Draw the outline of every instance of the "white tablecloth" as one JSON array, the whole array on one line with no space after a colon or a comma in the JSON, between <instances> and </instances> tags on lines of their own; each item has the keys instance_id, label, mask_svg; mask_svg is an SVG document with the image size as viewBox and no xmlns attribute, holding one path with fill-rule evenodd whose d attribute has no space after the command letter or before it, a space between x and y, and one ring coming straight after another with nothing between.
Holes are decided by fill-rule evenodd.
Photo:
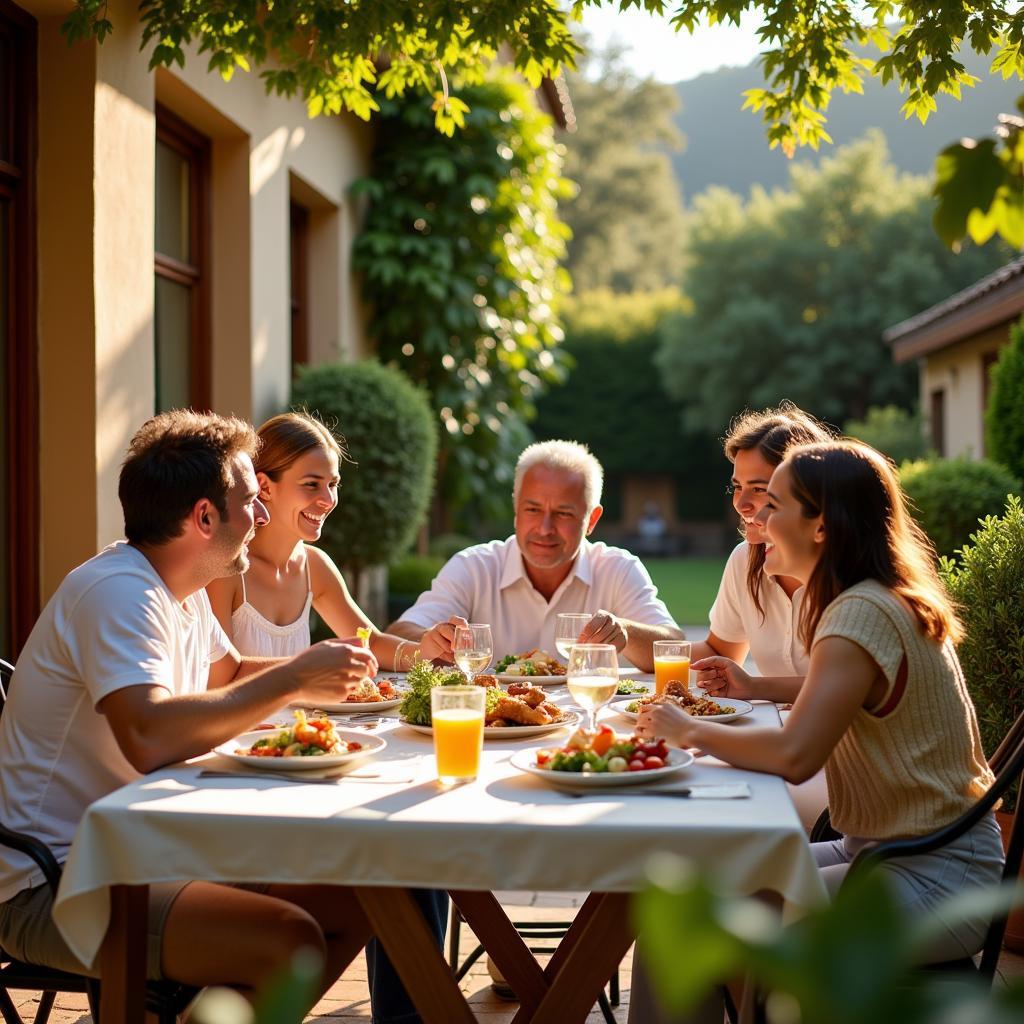
<instances>
[{"instance_id":1,"label":"white tablecloth","mask_svg":"<svg viewBox=\"0 0 1024 1024\"><path fill-rule=\"evenodd\" d=\"M202 769L231 767L219 756L158 771L97 801L85 814L68 858L54 909L55 920L74 952L87 964L96 958L109 920L109 886L182 880L304 882L479 890L632 891L643 888L646 853L663 849L694 858L714 880L736 893L777 890L795 913L826 898L802 828L783 782L776 777L739 771L702 758L678 776L681 782L748 781L751 799L687 801L610 789L578 801L509 765L509 755L525 746L555 745L567 735L485 743L480 777L475 783L443 791L436 782L431 739L391 721L376 730L389 744L376 760L381 779L300 786L277 778L199 778ZM753 714L722 729L779 722L773 705L757 705ZM628 732L629 722L608 710L604 713L619 731ZM402 774L413 781L381 781Z\"/></svg>"}]
</instances>

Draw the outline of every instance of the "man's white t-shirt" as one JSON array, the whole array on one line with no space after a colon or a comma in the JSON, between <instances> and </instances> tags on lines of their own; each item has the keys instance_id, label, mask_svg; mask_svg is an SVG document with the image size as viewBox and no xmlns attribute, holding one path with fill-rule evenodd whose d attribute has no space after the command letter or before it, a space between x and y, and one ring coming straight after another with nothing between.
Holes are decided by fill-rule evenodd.
<instances>
[{"instance_id":1,"label":"man's white t-shirt","mask_svg":"<svg viewBox=\"0 0 1024 1024\"><path fill-rule=\"evenodd\" d=\"M720 639L732 643L747 642L760 674L764 676L806 676L810 658L798 636L799 615L804 588L799 588L791 599L772 577L765 575L759 596L765 613L763 620L755 605L747 585L747 572L749 545L744 541L735 548L728 559L716 599L710 611L710 629Z\"/></svg>"},{"instance_id":2,"label":"man's white t-shirt","mask_svg":"<svg viewBox=\"0 0 1024 1024\"><path fill-rule=\"evenodd\" d=\"M596 612L601 608L617 616L652 626L676 626L642 562L628 551L584 540L570 573L549 601L535 589L527 575L515 536L503 541L494 541L469 547L451 558L435 578L429 591L421 595L412 608L402 614L400 619L426 629L454 615L491 625L495 658L540 648L554 655L557 614L561 612Z\"/></svg>"},{"instance_id":3,"label":"man's white t-shirt","mask_svg":"<svg viewBox=\"0 0 1024 1024\"><path fill-rule=\"evenodd\" d=\"M143 553L120 541L69 573L45 608L19 658L0 725L0 818L8 827L35 836L50 847L60 863L66 856L81 817L88 804L140 776L121 752L106 718L94 709L105 696L128 685L154 685L179 694L206 690L210 665L228 653L229 642L213 614L204 589L178 603ZM27 857L0 848L0 903L44 879Z\"/></svg>"}]
</instances>

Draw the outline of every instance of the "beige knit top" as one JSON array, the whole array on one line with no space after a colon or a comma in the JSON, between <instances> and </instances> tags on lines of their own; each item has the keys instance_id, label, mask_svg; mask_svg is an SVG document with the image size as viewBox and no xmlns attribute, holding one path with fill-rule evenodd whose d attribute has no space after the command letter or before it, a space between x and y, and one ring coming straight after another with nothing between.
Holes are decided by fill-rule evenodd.
<instances>
[{"instance_id":1,"label":"beige knit top","mask_svg":"<svg viewBox=\"0 0 1024 1024\"><path fill-rule=\"evenodd\" d=\"M814 637L814 645L826 637L839 636L859 644L876 662L890 685L879 707L888 711L883 715L861 708L825 764L831 820L836 830L853 837L880 839L921 835L947 824L969 808L991 785L994 777L985 760L975 713L952 641L939 644L927 637L907 605L876 580L865 580L846 590L825 609ZM907 660L903 695L894 692L904 656Z\"/></svg>"}]
</instances>

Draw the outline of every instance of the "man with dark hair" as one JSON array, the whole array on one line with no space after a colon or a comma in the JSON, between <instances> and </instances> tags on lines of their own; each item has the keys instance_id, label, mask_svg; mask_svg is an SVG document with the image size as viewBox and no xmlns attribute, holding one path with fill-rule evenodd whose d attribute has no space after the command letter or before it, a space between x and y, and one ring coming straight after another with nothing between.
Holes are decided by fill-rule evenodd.
<instances>
[{"instance_id":1,"label":"man with dark hair","mask_svg":"<svg viewBox=\"0 0 1024 1024\"><path fill-rule=\"evenodd\" d=\"M19 659L0 727L0 821L46 842L63 862L86 805L144 773L203 753L241 733L292 700L312 703L342 700L378 668L372 654L355 643L326 641L289 660L240 658L216 621L204 588L212 579L246 570L247 548L257 526L267 521L251 460L258 443L252 427L238 419L176 410L153 418L136 434L122 468L119 491L125 515L127 542L114 543L68 575L44 610ZM370 937L369 925L350 891L337 886L234 886L191 881L150 886L149 973L190 985L229 984L248 994L287 963L298 947L311 947L324 957L323 992L340 974ZM84 973L96 972L75 959L52 922L52 893L28 858L4 849L0 854L0 947L27 962Z\"/></svg>"}]
</instances>

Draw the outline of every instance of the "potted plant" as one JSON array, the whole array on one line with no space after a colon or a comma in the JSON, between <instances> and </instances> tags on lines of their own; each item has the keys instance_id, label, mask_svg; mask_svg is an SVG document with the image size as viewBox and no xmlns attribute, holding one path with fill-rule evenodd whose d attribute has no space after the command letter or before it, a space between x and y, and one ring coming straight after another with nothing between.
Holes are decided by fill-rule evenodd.
<instances>
[{"instance_id":1,"label":"potted plant","mask_svg":"<svg viewBox=\"0 0 1024 1024\"><path fill-rule=\"evenodd\" d=\"M940 571L946 585L957 604L967 634L957 650L978 716L984 749L990 756L1024 708L1024 508L1019 497L1007 496L1005 515L985 517L967 545L957 552L955 559L941 559ZM1024 909L1012 912L1004 942L1008 949L1024 954ZM1006 838L1015 806L1021 798L1019 793L1008 798L998 815Z\"/></svg>"}]
</instances>

